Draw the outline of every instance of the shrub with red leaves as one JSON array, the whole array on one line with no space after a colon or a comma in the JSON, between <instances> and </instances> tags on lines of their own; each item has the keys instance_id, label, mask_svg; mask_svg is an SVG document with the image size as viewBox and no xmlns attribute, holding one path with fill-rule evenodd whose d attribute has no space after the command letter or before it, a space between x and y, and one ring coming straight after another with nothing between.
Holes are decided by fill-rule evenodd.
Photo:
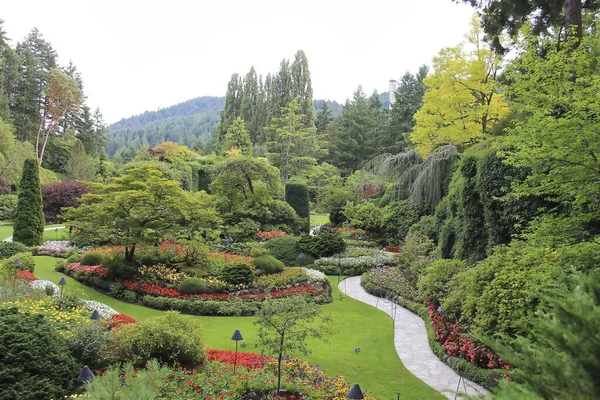
<instances>
[{"instance_id":1,"label":"shrub with red leaves","mask_svg":"<svg viewBox=\"0 0 600 400\"><path fill-rule=\"evenodd\" d=\"M85 185L76 181L64 181L47 185L42 188L43 209L46 222L53 223L62 222L62 209L65 207L77 207L82 196L89 191Z\"/></svg>"}]
</instances>

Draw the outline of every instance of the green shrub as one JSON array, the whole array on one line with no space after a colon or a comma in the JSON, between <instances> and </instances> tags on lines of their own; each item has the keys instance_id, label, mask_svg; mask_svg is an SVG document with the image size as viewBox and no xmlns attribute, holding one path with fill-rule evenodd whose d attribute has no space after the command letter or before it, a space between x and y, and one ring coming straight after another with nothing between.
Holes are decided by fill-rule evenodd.
<instances>
[{"instance_id":1,"label":"green shrub","mask_svg":"<svg viewBox=\"0 0 600 400\"><path fill-rule=\"evenodd\" d=\"M114 333L115 345L115 354L120 356L124 360L133 360L136 366L144 366L150 359L157 359L160 363L178 364L186 368L193 368L202 364L206 357L202 325L197 319L174 311L168 311L164 315L132 324L125 325Z\"/></svg>"},{"instance_id":2,"label":"green shrub","mask_svg":"<svg viewBox=\"0 0 600 400\"><path fill-rule=\"evenodd\" d=\"M252 269L249 265L240 263L235 263L226 265L222 268L221 273L221 278L228 283L236 285L237 284L242 284L246 285L251 283L253 279L253 273Z\"/></svg>"},{"instance_id":3,"label":"green shrub","mask_svg":"<svg viewBox=\"0 0 600 400\"><path fill-rule=\"evenodd\" d=\"M177 287L177 291L182 294L200 294L206 292L206 284L202 279L198 278L187 278L182 281Z\"/></svg>"},{"instance_id":4,"label":"green shrub","mask_svg":"<svg viewBox=\"0 0 600 400\"><path fill-rule=\"evenodd\" d=\"M92 252L87 252L82 255L80 260L80 264L84 266L96 266L100 265L105 255L99 252L90 251Z\"/></svg>"},{"instance_id":5,"label":"green shrub","mask_svg":"<svg viewBox=\"0 0 600 400\"><path fill-rule=\"evenodd\" d=\"M413 236L418 236L427 237L437 244L438 238L438 233L437 233L435 216L431 215L426 215L421 218L417 223L411 226L407 234Z\"/></svg>"},{"instance_id":6,"label":"green shrub","mask_svg":"<svg viewBox=\"0 0 600 400\"><path fill-rule=\"evenodd\" d=\"M142 303L146 306L160 310L176 310L186 314L194 315L213 316L247 316L254 315L257 309L260 305L260 302L236 302L222 301L200 300L194 300L173 298L161 297L147 295L142 297Z\"/></svg>"},{"instance_id":7,"label":"green shrub","mask_svg":"<svg viewBox=\"0 0 600 400\"><path fill-rule=\"evenodd\" d=\"M264 246L260 245L259 246L255 246L250 250L249 255L254 258L259 257L265 255L271 255L269 249Z\"/></svg>"},{"instance_id":8,"label":"green shrub","mask_svg":"<svg viewBox=\"0 0 600 400\"><path fill-rule=\"evenodd\" d=\"M284 264L271 255L263 255L253 259L252 262L263 274L272 274L284 271Z\"/></svg>"},{"instance_id":9,"label":"green shrub","mask_svg":"<svg viewBox=\"0 0 600 400\"><path fill-rule=\"evenodd\" d=\"M439 259L430 264L426 267L424 276L418 281L417 286L424 299L433 299L438 300L441 298L445 297L447 290L446 286L455 275L467 269L467 265L464 261L453 259L454 260Z\"/></svg>"},{"instance_id":10,"label":"green shrub","mask_svg":"<svg viewBox=\"0 0 600 400\"><path fill-rule=\"evenodd\" d=\"M287 237L280 237L272 239L264 244L264 245L270 252L272 256L273 256L288 266L296 266L299 260L298 258L300 251L297 246L298 238L289 236Z\"/></svg>"},{"instance_id":11,"label":"green shrub","mask_svg":"<svg viewBox=\"0 0 600 400\"><path fill-rule=\"evenodd\" d=\"M209 250L208 246L204 243L197 241L183 240L179 242L184 251L184 262L191 266L196 266L207 267L209 263L208 254L209 254Z\"/></svg>"},{"instance_id":12,"label":"green shrub","mask_svg":"<svg viewBox=\"0 0 600 400\"><path fill-rule=\"evenodd\" d=\"M131 363L125 363L121 368L118 366L110 366L102 377L102 379L93 379L87 382L85 386L86 395L93 399L155 399L164 396L166 393L161 390L161 386L164 382L164 378L173 371L167 366L161 367L156 360L150 360L145 369L139 370L135 370Z\"/></svg>"},{"instance_id":13,"label":"green shrub","mask_svg":"<svg viewBox=\"0 0 600 400\"><path fill-rule=\"evenodd\" d=\"M7 273L13 273L15 269L24 270L31 272L34 272L35 266L35 261L31 253L27 252L18 253L10 257L2 262L1 270ZM17 258L21 264L17 266L14 263Z\"/></svg>"},{"instance_id":14,"label":"green shrub","mask_svg":"<svg viewBox=\"0 0 600 400\"><path fill-rule=\"evenodd\" d=\"M123 251L114 250L108 254L103 257L100 265L103 267L108 268L108 276L111 280L113 278L128 279L132 279L137 272L137 268L133 264L129 263L125 260L125 256Z\"/></svg>"},{"instance_id":15,"label":"green shrub","mask_svg":"<svg viewBox=\"0 0 600 400\"><path fill-rule=\"evenodd\" d=\"M38 159L32 158L27 158L24 163L22 177L20 183L18 198L18 203L13 230L13 241L20 242L26 245L31 246L41 245L43 241L43 237L45 222L43 210L41 189L40 184Z\"/></svg>"},{"instance_id":16,"label":"green shrub","mask_svg":"<svg viewBox=\"0 0 600 400\"><path fill-rule=\"evenodd\" d=\"M15 195L0 195L0 220L13 220L16 212L18 201L18 197Z\"/></svg>"},{"instance_id":17,"label":"green shrub","mask_svg":"<svg viewBox=\"0 0 600 400\"><path fill-rule=\"evenodd\" d=\"M10 242L0 241L0 259L8 258L18 253L22 253L27 251L29 249L24 244L17 242Z\"/></svg>"},{"instance_id":18,"label":"green shrub","mask_svg":"<svg viewBox=\"0 0 600 400\"><path fill-rule=\"evenodd\" d=\"M310 229L310 203L308 187L304 184L287 183L285 186L285 201L293 208L297 215L305 221L304 223L303 230L307 233Z\"/></svg>"},{"instance_id":19,"label":"green shrub","mask_svg":"<svg viewBox=\"0 0 600 400\"><path fill-rule=\"evenodd\" d=\"M303 235L297 243L297 247L306 254L314 258L329 257L341 253L346 250L346 245L343 239L336 233L325 232L315 236Z\"/></svg>"},{"instance_id":20,"label":"green shrub","mask_svg":"<svg viewBox=\"0 0 600 400\"><path fill-rule=\"evenodd\" d=\"M19 314L16 309L0 310L0 399L28 400L53 398L58 399L70 394L80 369L65 340L54 328L50 322L41 315Z\"/></svg>"},{"instance_id":21,"label":"green shrub","mask_svg":"<svg viewBox=\"0 0 600 400\"><path fill-rule=\"evenodd\" d=\"M75 263L80 262L82 255L78 253L73 253L75 254L71 254L66 260L67 263Z\"/></svg>"},{"instance_id":22,"label":"green shrub","mask_svg":"<svg viewBox=\"0 0 600 400\"><path fill-rule=\"evenodd\" d=\"M102 323L90 323L88 324L80 324L74 327L70 332L70 334L65 336L73 354L81 365L87 365L91 370L104 369L110 361L107 357L109 356L110 334L106 325Z\"/></svg>"},{"instance_id":23,"label":"green shrub","mask_svg":"<svg viewBox=\"0 0 600 400\"><path fill-rule=\"evenodd\" d=\"M260 225L259 223L247 218L245 218L230 227L228 231L229 235L234 239L236 243L243 242L251 241L260 230Z\"/></svg>"}]
</instances>

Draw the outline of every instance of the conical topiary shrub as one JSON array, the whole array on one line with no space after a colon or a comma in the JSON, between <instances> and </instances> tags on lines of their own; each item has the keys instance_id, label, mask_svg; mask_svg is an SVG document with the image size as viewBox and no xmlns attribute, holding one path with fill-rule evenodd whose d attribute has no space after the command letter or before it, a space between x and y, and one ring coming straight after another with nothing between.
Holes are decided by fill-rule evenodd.
<instances>
[{"instance_id":1,"label":"conical topiary shrub","mask_svg":"<svg viewBox=\"0 0 600 400\"><path fill-rule=\"evenodd\" d=\"M42 197L39 178L39 167L36 159L25 159L23 170L18 196L18 202L13 232L13 241L20 242L28 246L41 245L43 240L43 235L45 223L43 209Z\"/></svg>"}]
</instances>

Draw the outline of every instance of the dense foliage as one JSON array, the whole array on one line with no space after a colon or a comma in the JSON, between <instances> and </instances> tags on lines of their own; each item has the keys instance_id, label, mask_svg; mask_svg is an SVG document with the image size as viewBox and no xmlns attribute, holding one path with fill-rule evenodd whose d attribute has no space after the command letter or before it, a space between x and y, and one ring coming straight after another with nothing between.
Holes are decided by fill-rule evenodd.
<instances>
[{"instance_id":1,"label":"dense foliage","mask_svg":"<svg viewBox=\"0 0 600 400\"><path fill-rule=\"evenodd\" d=\"M18 203L13 231L13 240L29 246L38 245L42 244L45 224L42 200L42 195L40 187L38 161L32 158L25 160L18 198Z\"/></svg>"},{"instance_id":2,"label":"dense foliage","mask_svg":"<svg viewBox=\"0 0 600 400\"><path fill-rule=\"evenodd\" d=\"M43 207L45 220L49 223L58 223L62 221L63 208L70 207L76 207L79 203L80 198L89 191L84 184L76 181L63 181L44 186L42 189Z\"/></svg>"}]
</instances>

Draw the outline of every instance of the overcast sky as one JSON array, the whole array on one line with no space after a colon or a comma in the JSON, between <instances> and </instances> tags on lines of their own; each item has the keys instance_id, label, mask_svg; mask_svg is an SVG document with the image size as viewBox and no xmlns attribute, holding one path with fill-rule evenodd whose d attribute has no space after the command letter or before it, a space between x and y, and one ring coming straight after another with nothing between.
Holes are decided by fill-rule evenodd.
<instances>
[{"instance_id":1,"label":"overcast sky","mask_svg":"<svg viewBox=\"0 0 600 400\"><path fill-rule=\"evenodd\" d=\"M315 98L345 101L360 84L368 95L374 90L387 91L390 79L398 79L407 69L414 73L422 63L431 64L431 59L441 48L458 44L466 33L473 10L466 5L444 0L295 1L275 0L205 1L201 0L117 1L55 0L51 1L3 0L0 15L12 47L36 26L59 54L59 64L66 65L71 59L83 76L87 104L101 109L108 123L150 110L162 108L203 95L223 96L232 73L245 74L253 65L261 75L276 72L282 58L292 59L298 49L304 50L308 58Z\"/></svg>"}]
</instances>

